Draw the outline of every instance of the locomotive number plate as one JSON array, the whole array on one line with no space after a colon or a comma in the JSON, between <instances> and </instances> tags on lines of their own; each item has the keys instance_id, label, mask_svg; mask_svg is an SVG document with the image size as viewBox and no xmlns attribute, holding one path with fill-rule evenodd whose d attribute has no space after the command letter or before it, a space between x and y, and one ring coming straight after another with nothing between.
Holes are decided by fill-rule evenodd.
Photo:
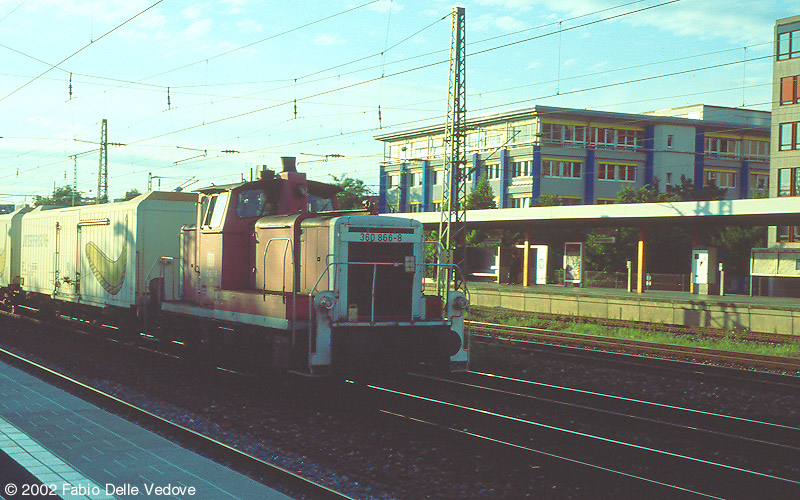
<instances>
[{"instance_id":1,"label":"locomotive number plate","mask_svg":"<svg viewBox=\"0 0 800 500\"><path fill-rule=\"evenodd\" d=\"M345 239L351 241L370 242L393 243L414 242L414 228L372 227L362 227L348 227L349 236Z\"/></svg>"},{"instance_id":2,"label":"locomotive number plate","mask_svg":"<svg viewBox=\"0 0 800 500\"><path fill-rule=\"evenodd\" d=\"M403 234L379 233L359 233L358 241L371 242L377 242L400 243L403 241Z\"/></svg>"}]
</instances>

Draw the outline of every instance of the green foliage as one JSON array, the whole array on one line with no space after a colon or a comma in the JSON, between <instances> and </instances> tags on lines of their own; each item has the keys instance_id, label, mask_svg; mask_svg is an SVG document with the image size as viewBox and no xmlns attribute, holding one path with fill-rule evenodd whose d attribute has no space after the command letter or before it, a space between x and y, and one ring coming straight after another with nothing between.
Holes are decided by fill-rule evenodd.
<instances>
[{"instance_id":1,"label":"green foliage","mask_svg":"<svg viewBox=\"0 0 800 500\"><path fill-rule=\"evenodd\" d=\"M495 196L489 182L486 174L484 173L478 181L474 189L472 190L467 199L465 208L468 210L483 209L491 209L498 208L494 200Z\"/></svg>"},{"instance_id":2,"label":"green foliage","mask_svg":"<svg viewBox=\"0 0 800 500\"><path fill-rule=\"evenodd\" d=\"M67 185L54 189L52 196L48 197L37 195L34 200L34 206L69 206L86 204L79 192L74 192L72 185Z\"/></svg>"},{"instance_id":3,"label":"green foliage","mask_svg":"<svg viewBox=\"0 0 800 500\"><path fill-rule=\"evenodd\" d=\"M739 339L733 334L722 337L709 337L702 335L691 335L674 333L657 328L651 329L627 327L613 327L589 323L563 321L540 318L536 316L520 316L510 310L473 308L470 312L470 320L504 324L504 325L530 327L573 332L583 334L624 339L642 340L651 342L698 347L790 357L800 357L800 344L793 342L782 344L767 344Z\"/></svg>"},{"instance_id":4,"label":"green foliage","mask_svg":"<svg viewBox=\"0 0 800 500\"><path fill-rule=\"evenodd\" d=\"M541 194L534 203L534 206L560 206L560 201L559 197L555 194Z\"/></svg>"},{"instance_id":5,"label":"green foliage","mask_svg":"<svg viewBox=\"0 0 800 500\"><path fill-rule=\"evenodd\" d=\"M729 276L744 276L748 274L751 248L765 245L766 228L737 227L733 226L723 227L700 225L698 231L703 239L701 243L718 247L718 256L724 264ZM650 226L647 247L648 271L655 273L689 273L692 229L686 226L667 225L663 226ZM595 236L590 235L586 238L584 253L587 269L611 272L622 272L626 270L626 260L636 260L639 228L621 228L617 231L615 244L598 244ZM665 194L659 191L657 181L651 187L625 188L619 192L617 203L642 203L717 200L725 199L726 190L718 187L712 183L707 185L701 190L682 175L679 185L669 185Z\"/></svg>"},{"instance_id":6,"label":"green foliage","mask_svg":"<svg viewBox=\"0 0 800 500\"><path fill-rule=\"evenodd\" d=\"M667 195L674 197L674 201L701 201L720 200L724 199L727 191L726 189L717 187L714 183L707 184L701 189L694 184L692 180L688 179L682 175L680 180L680 184L667 186Z\"/></svg>"},{"instance_id":7,"label":"green foliage","mask_svg":"<svg viewBox=\"0 0 800 500\"><path fill-rule=\"evenodd\" d=\"M136 188L132 188L131 190L127 191L124 197L125 202L126 201L132 199L141 194Z\"/></svg>"},{"instance_id":8,"label":"green foliage","mask_svg":"<svg viewBox=\"0 0 800 500\"><path fill-rule=\"evenodd\" d=\"M340 187L344 190L337 195L338 202L341 209L359 209L364 208L364 202L371 196L375 194L373 190L364 184L364 180L351 178L346 176L338 177L331 175L335 185Z\"/></svg>"}]
</instances>

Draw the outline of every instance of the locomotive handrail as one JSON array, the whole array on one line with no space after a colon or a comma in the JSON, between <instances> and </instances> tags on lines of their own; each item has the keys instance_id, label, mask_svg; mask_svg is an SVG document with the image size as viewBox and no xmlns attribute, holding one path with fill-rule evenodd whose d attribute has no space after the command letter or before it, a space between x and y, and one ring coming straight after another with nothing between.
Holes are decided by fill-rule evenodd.
<instances>
[{"instance_id":1,"label":"locomotive handrail","mask_svg":"<svg viewBox=\"0 0 800 500\"><path fill-rule=\"evenodd\" d=\"M290 238L270 238L267 242L263 259L263 272L264 290L266 293L266 259L271 243L275 241L285 241L286 243L284 250L284 263L288 249L292 248L292 258L291 262L293 273L293 279L296 283L296 276L294 276L294 261L293 240ZM286 293L285 289L286 273L284 272L282 276L282 293ZM297 287L293 285L293 292Z\"/></svg>"},{"instance_id":2,"label":"locomotive handrail","mask_svg":"<svg viewBox=\"0 0 800 500\"><path fill-rule=\"evenodd\" d=\"M285 241L286 243L284 250L283 260L285 264L287 250L291 249L291 266L293 279L292 302L292 342L294 345L296 334L296 311L297 277L296 268L294 260L295 253L293 247L293 240L290 238L270 238L266 244L263 260L263 264L264 274L263 272L264 297L266 297L266 287L267 283L266 274L266 259L270 245L274 241ZM282 292L284 300L286 292L285 288L286 274L284 269L282 276Z\"/></svg>"},{"instance_id":3,"label":"locomotive handrail","mask_svg":"<svg viewBox=\"0 0 800 500\"><path fill-rule=\"evenodd\" d=\"M163 256L154 260L154 262L151 267L148 273L144 279L143 283L148 283L151 275L157 264L161 264L160 278L165 278L164 269L165 271L166 266L172 264L176 260L172 257L167 256ZM174 301L175 293L175 271L176 267L174 265L172 268L172 292L171 296ZM149 288L147 291L149 292Z\"/></svg>"},{"instance_id":4,"label":"locomotive handrail","mask_svg":"<svg viewBox=\"0 0 800 500\"><path fill-rule=\"evenodd\" d=\"M325 268L320 274L314 285L309 292L309 297L313 296L315 292L318 292L317 288L322 279L327 273L329 268L341 265L368 265L373 266L373 278L371 302L371 322L374 322L374 308L375 290L377 266L379 265L397 267L405 264L404 263L392 262L332 262L327 264ZM460 270L456 264L419 264L414 266L435 266L439 267L450 268L457 273L461 274ZM311 317L312 311L312 301L309 301L309 318ZM447 293L444 297L446 298L450 291L448 282ZM469 296L469 291L465 288L465 295ZM309 334L311 327L311 322L309 322ZM446 302L443 304L446 306Z\"/></svg>"}]
</instances>

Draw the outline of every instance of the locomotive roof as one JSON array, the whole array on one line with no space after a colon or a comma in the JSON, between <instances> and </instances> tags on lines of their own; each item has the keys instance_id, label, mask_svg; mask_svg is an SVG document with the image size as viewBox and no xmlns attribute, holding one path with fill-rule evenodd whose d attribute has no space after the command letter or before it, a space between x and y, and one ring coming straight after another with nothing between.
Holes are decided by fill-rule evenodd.
<instances>
[{"instance_id":1,"label":"locomotive roof","mask_svg":"<svg viewBox=\"0 0 800 500\"><path fill-rule=\"evenodd\" d=\"M272 184L276 182L280 182L279 178L268 180L259 180L246 182L212 186L196 190L196 192L207 194L213 194L232 190L240 187L253 189L262 188L266 185ZM329 198L343 191L343 188L335 185L312 180L306 180L308 192L315 195Z\"/></svg>"}]
</instances>

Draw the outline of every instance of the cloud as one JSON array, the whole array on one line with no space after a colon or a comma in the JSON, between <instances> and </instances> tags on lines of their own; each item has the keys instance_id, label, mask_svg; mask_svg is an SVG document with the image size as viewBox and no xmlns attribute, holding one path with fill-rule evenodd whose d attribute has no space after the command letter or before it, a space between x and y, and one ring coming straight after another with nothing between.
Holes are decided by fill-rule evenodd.
<instances>
[{"instance_id":1,"label":"cloud","mask_svg":"<svg viewBox=\"0 0 800 500\"><path fill-rule=\"evenodd\" d=\"M222 0L221 4L225 4L229 6L229 14L233 14L233 15L241 13L243 9L247 2L247 0Z\"/></svg>"},{"instance_id":2,"label":"cloud","mask_svg":"<svg viewBox=\"0 0 800 500\"><path fill-rule=\"evenodd\" d=\"M504 16L498 17L495 21L495 25L501 30L506 32L517 31L524 29L528 27L526 23L520 21L516 18L511 16Z\"/></svg>"},{"instance_id":3,"label":"cloud","mask_svg":"<svg viewBox=\"0 0 800 500\"><path fill-rule=\"evenodd\" d=\"M327 34L321 34L312 40L312 45L325 46L340 45L344 43L342 39L335 35Z\"/></svg>"},{"instance_id":4,"label":"cloud","mask_svg":"<svg viewBox=\"0 0 800 500\"><path fill-rule=\"evenodd\" d=\"M393 0L379 0L378 2L371 4L368 8L376 12L385 13L390 11L394 13L401 11L404 7Z\"/></svg>"},{"instance_id":5,"label":"cloud","mask_svg":"<svg viewBox=\"0 0 800 500\"><path fill-rule=\"evenodd\" d=\"M198 19L202 16L205 9L205 6L198 4L193 4L181 10L181 16L186 19Z\"/></svg>"},{"instance_id":6,"label":"cloud","mask_svg":"<svg viewBox=\"0 0 800 500\"><path fill-rule=\"evenodd\" d=\"M648 26L664 30L680 36L697 37L704 39L722 37L744 43L770 40L775 19L783 16L783 10L772 0L684 0L677 3L651 9L620 18L612 22L623 22L637 26ZM561 14L560 19L579 16L598 12L597 16L586 17L586 20L616 15L654 5L653 3L644 3L629 5L622 8L613 8L621 3L617 0L477 0L478 4L488 7L495 7L510 16L535 9L540 10L544 9ZM550 15L546 11L536 15Z\"/></svg>"},{"instance_id":7,"label":"cloud","mask_svg":"<svg viewBox=\"0 0 800 500\"><path fill-rule=\"evenodd\" d=\"M242 19L235 24L239 32L243 34L248 34L259 33L263 31L263 25L252 19Z\"/></svg>"},{"instance_id":8,"label":"cloud","mask_svg":"<svg viewBox=\"0 0 800 500\"><path fill-rule=\"evenodd\" d=\"M468 16L467 21L469 25L469 30L480 31L494 31L498 30L504 32L511 32L526 29L528 25L514 17L506 15L502 16L498 16L488 13L484 13L471 20Z\"/></svg>"},{"instance_id":9,"label":"cloud","mask_svg":"<svg viewBox=\"0 0 800 500\"><path fill-rule=\"evenodd\" d=\"M195 22L188 26L184 32L184 36L195 38L202 37L208 34L210 31L212 23L210 19L205 19L200 21Z\"/></svg>"}]
</instances>

